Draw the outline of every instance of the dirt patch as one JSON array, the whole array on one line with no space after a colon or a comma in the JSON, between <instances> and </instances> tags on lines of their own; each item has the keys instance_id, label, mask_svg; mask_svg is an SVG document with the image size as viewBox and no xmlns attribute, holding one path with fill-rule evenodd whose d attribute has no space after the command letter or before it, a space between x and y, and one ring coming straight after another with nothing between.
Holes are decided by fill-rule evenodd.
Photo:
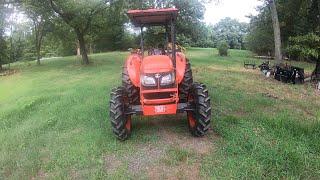
<instances>
[{"instance_id":1,"label":"dirt patch","mask_svg":"<svg viewBox=\"0 0 320 180\"><path fill-rule=\"evenodd\" d=\"M127 163L127 167L129 172L133 175L139 175L143 172L147 172L148 171L150 167L155 167L161 158L162 159L165 155L165 147L159 147L155 145L150 144L148 145L138 145L134 148L138 151L132 154L128 154L124 156L112 155L108 155L104 157L104 164L105 170L108 174L112 174L113 173L118 169L125 163Z\"/></svg>"},{"instance_id":2,"label":"dirt patch","mask_svg":"<svg viewBox=\"0 0 320 180\"><path fill-rule=\"evenodd\" d=\"M108 174L114 172L123 165L127 165L128 172L134 176L132 177L140 177L144 175L150 179L199 179L200 175L200 167L202 159L214 151L214 142L220 137L210 129L209 134L202 138L195 138L188 132L187 122L181 119L187 116L178 116L169 120L165 118L161 119L149 120L148 128L153 128L155 129L151 132L156 134L159 138L156 142L143 143L134 145L135 152L123 156L117 155L107 155L104 157L105 169ZM187 160L184 158L181 160L170 153L172 149L177 150L177 153L182 152L183 158L186 152Z\"/></svg>"},{"instance_id":3,"label":"dirt patch","mask_svg":"<svg viewBox=\"0 0 320 180\"><path fill-rule=\"evenodd\" d=\"M176 130L169 127L163 126L161 122L157 121L153 121L154 125L158 127L159 127L158 135L160 138L160 143L167 146L179 147L179 148L187 150L193 152L198 155L203 155L207 154L213 149L214 145L214 141L218 139L219 138L217 134L211 129L209 131L207 135L203 137L199 138L194 137L189 133L187 125L183 128L185 128L185 131L180 132L174 131ZM178 120L172 120L174 121L178 121L181 123L185 122L187 124L187 122L185 121L181 122L181 118L185 118L187 117L182 115L180 116L179 116Z\"/></svg>"},{"instance_id":4,"label":"dirt patch","mask_svg":"<svg viewBox=\"0 0 320 180\"><path fill-rule=\"evenodd\" d=\"M148 171L149 167L154 166L165 154L165 148L163 147L156 147L152 145L147 145L149 146L141 148L136 148L140 150L129 157L126 157L127 161L129 162L128 167L129 171L133 174L135 174L142 171Z\"/></svg>"},{"instance_id":5,"label":"dirt patch","mask_svg":"<svg viewBox=\"0 0 320 180\"><path fill-rule=\"evenodd\" d=\"M48 163L50 161L51 157L50 156L50 152L48 148L42 148L39 153L41 162L44 164Z\"/></svg>"},{"instance_id":6,"label":"dirt patch","mask_svg":"<svg viewBox=\"0 0 320 180\"><path fill-rule=\"evenodd\" d=\"M271 93L262 93L263 96L273 99L279 99L279 97Z\"/></svg>"},{"instance_id":7,"label":"dirt patch","mask_svg":"<svg viewBox=\"0 0 320 180\"><path fill-rule=\"evenodd\" d=\"M41 169L40 169L37 174L36 176L31 178L33 180L37 179L41 179L42 180L43 179L47 179L48 178L48 174Z\"/></svg>"},{"instance_id":8,"label":"dirt patch","mask_svg":"<svg viewBox=\"0 0 320 180\"><path fill-rule=\"evenodd\" d=\"M200 170L201 162L204 157L205 156L214 151L214 143L219 137L213 130L209 130L208 134L204 137L200 138L196 138L191 135L188 131L187 125L185 127L185 131L181 132L161 124L161 121L153 121L154 124L159 127L158 135L160 138L159 142L165 149L167 153L168 149L172 148L180 150L189 152L193 154L194 161L191 162L187 161L176 162L179 164L166 164L164 160L154 166L149 167L147 173L148 179L200 179ZM169 154L165 154L164 158L172 158ZM184 117L179 117L179 121Z\"/></svg>"},{"instance_id":9,"label":"dirt patch","mask_svg":"<svg viewBox=\"0 0 320 180\"><path fill-rule=\"evenodd\" d=\"M151 179L167 179L171 180L179 179L196 180L200 179L200 163L195 163L191 165L185 164L185 163L178 166L173 167L169 167L162 165L155 167L151 168L148 173L148 178Z\"/></svg>"},{"instance_id":10,"label":"dirt patch","mask_svg":"<svg viewBox=\"0 0 320 180\"><path fill-rule=\"evenodd\" d=\"M108 155L104 157L104 166L107 173L112 173L116 171L122 164L122 163L119 158L120 157L118 157L115 155Z\"/></svg>"},{"instance_id":11,"label":"dirt patch","mask_svg":"<svg viewBox=\"0 0 320 180\"><path fill-rule=\"evenodd\" d=\"M204 137L200 138L196 138L191 136L191 135L186 133L180 134L170 131L164 130L166 129L160 129L162 130L158 133L160 134L162 143L165 144L173 146L177 146L181 148L182 149L188 150L197 154L198 155L204 155L208 154L212 150L214 146L213 145L214 140L218 138L218 136L211 130L210 130L208 135Z\"/></svg>"}]
</instances>

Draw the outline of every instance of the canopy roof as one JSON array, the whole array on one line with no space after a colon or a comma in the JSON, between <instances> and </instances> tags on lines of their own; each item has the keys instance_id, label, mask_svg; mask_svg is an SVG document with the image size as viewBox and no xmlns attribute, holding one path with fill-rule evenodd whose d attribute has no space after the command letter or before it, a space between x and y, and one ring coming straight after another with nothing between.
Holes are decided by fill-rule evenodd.
<instances>
[{"instance_id":1,"label":"canopy roof","mask_svg":"<svg viewBox=\"0 0 320 180\"><path fill-rule=\"evenodd\" d=\"M170 24L171 19L176 19L178 15L178 9L174 8L168 8L166 9L158 9L138 10L129 10L127 13L131 21L134 25L139 27L142 26L155 26L166 25Z\"/></svg>"}]
</instances>

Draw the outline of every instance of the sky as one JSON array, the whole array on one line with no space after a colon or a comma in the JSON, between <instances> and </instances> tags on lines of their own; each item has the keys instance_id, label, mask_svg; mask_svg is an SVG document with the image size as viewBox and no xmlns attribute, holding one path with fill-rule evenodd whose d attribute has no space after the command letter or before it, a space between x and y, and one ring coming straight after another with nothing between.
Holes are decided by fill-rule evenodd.
<instances>
[{"instance_id":1,"label":"sky","mask_svg":"<svg viewBox=\"0 0 320 180\"><path fill-rule=\"evenodd\" d=\"M251 20L245 16L247 16L251 14L253 15L257 15L256 7L262 4L262 2L258 0L221 0L219 5L214 2L210 3L211 4L206 5L206 11L204 21L208 24L215 24L219 22L222 19L226 17L231 17L231 18L239 20L241 22L248 22Z\"/></svg>"}]
</instances>

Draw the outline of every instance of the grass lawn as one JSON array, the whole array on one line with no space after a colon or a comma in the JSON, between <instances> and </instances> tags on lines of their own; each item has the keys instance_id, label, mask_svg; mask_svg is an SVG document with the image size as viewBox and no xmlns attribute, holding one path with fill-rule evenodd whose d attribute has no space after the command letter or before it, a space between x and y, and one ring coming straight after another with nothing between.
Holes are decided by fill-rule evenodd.
<instances>
[{"instance_id":1,"label":"grass lawn","mask_svg":"<svg viewBox=\"0 0 320 180\"><path fill-rule=\"evenodd\" d=\"M309 85L289 85L265 78L256 70L244 70L243 60L261 61L250 58L250 53L246 51L231 51L230 57L218 57L213 49L193 49L187 52L191 61L195 79L206 84L210 92L213 109L212 129L205 138L194 138L189 134L185 115L148 118L134 117L132 138L125 142L117 141L112 133L108 117L109 93L113 87L120 85L121 68L127 53L117 52L91 55L92 65L82 66L76 57L57 58L43 61L41 66L37 66L33 63L21 63L13 65L18 70L17 74L0 78L0 179L59 179L63 178L80 179L125 179L130 178L149 179L176 178L185 179L219 179L223 178L268 179L320 179L320 95ZM309 72L313 69L313 64L297 63Z\"/></svg>"}]
</instances>

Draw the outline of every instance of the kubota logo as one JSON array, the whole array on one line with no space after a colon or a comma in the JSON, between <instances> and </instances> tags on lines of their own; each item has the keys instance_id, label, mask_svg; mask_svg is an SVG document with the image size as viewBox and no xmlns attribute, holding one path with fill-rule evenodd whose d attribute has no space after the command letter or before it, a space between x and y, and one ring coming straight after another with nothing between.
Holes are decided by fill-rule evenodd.
<instances>
[{"instance_id":1,"label":"kubota logo","mask_svg":"<svg viewBox=\"0 0 320 180\"><path fill-rule=\"evenodd\" d=\"M160 74L155 74L155 76L158 80L161 76Z\"/></svg>"}]
</instances>

